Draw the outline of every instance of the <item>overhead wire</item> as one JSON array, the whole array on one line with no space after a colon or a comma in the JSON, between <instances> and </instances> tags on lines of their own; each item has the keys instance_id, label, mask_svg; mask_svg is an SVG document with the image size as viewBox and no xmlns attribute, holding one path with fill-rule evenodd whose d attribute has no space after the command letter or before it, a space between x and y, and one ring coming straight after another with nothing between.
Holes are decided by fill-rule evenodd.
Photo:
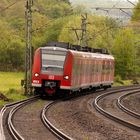
<instances>
[{"instance_id":1,"label":"overhead wire","mask_svg":"<svg viewBox=\"0 0 140 140\"><path fill-rule=\"evenodd\" d=\"M99 35L100 35L104 32L106 32L110 30L110 29L117 28L115 27L109 27L106 29L102 29L96 33L93 37L88 39L88 41L92 39L94 39ZM109 14L112 9L116 9L116 7L120 2L122 0L117 1L111 8L106 8L108 9L104 8L102 10L106 11L108 15L109 15ZM96 10L98 10L97 7ZM119 28L121 27L116 27ZM100 9L100 8L99 7L99 9Z\"/></svg>"},{"instance_id":2,"label":"overhead wire","mask_svg":"<svg viewBox=\"0 0 140 140\"><path fill-rule=\"evenodd\" d=\"M111 8L103 7L93 7L90 9L96 9L97 10L101 9L102 10L106 10L106 11L109 15L109 12L113 9L118 9L125 13L129 16L132 16L123 10L121 9L134 9L132 8L122 7L118 8L120 7L116 7L120 2L122 0L120 0L114 4ZM47 27L48 25L54 21L58 20L56 19L52 20L50 20L49 23L47 23L31 31L34 32L35 32ZM19 0L18 0L14 2L1 10L0 11L1 12L2 12L10 8L19 2ZM98 35L101 31L102 34L103 30L102 30L100 31L99 31ZM130 2L131 4L133 3L128 0L126 1ZM110 29L111 28L107 29L104 29L105 31Z\"/></svg>"},{"instance_id":3,"label":"overhead wire","mask_svg":"<svg viewBox=\"0 0 140 140\"><path fill-rule=\"evenodd\" d=\"M33 30L32 32L38 31L46 27L51 23L54 21L58 20L56 19L49 21L49 23L47 23ZM105 8L102 7L104 9L110 9L108 10L116 9L120 9L120 8L116 8L114 7L121 1L117 2L118 3L114 4L112 8L107 8L103 7ZM97 8L101 9L101 7L96 7L95 9L99 9ZM127 9L133 9L131 8L126 8ZM126 9L125 8L121 8L122 9ZM37 12L38 12L38 11L37 10ZM109 11L108 12L109 14Z\"/></svg>"},{"instance_id":4,"label":"overhead wire","mask_svg":"<svg viewBox=\"0 0 140 140\"><path fill-rule=\"evenodd\" d=\"M126 1L128 2L134 6L135 6L137 5L132 2L128 0Z\"/></svg>"},{"instance_id":5,"label":"overhead wire","mask_svg":"<svg viewBox=\"0 0 140 140\"><path fill-rule=\"evenodd\" d=\"M34 32L42 30L44 28L48 27L48 25L49 25L53 22L58 20L56 19L51 19L53 20L49 20L49 22L45 24L44 24L41 26L32 30L32 32Z\"/></svg>"},{"instance_id":6,"label":"overhead wire","mask_svg":"<svg viewBox=\"0 0 140 140\"><path fill-rule=\"evenodd\" d=\"M12 3L6 7L0 10L0 12L3 12L9 9L13 6L19 2L21 1L18 0Z\"/></svg>"}]
</instances>

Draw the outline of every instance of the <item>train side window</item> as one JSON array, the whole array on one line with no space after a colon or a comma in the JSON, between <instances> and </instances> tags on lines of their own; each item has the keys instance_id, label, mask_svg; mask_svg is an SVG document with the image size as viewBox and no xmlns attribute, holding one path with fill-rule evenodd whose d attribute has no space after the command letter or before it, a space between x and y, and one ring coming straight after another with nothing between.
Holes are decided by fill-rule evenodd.
<instances>
[{"instance_id":1,"label":"train side window","mask_svg":"<svg viewBox=\"0 0 140 140\"><path fill-rule=\"evenodd\" d=\"M105 62L104 61L102 66L103 72L104 75L105 73L105 68L106 70L105 66Z\"/></svg>"},{"instance_id":2,"label":"train side window","mask_svg":"<svg viewBox=\"0 0 140 140\"><path fill-rule=\"evenodd\" d=\"M97 62L97 67L96 71L98 74L99 70L99 64Z\"/></svg>"}]
</instances>

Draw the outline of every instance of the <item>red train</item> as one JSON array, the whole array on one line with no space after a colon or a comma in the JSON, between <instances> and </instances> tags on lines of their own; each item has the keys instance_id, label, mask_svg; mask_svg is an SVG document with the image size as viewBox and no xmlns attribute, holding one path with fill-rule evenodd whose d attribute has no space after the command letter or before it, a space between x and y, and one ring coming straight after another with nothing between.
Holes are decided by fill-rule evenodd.
<instances>
[{"instance_id":1,"label":"red train","mask_svg":"<svg viewBox=\"0 0 140 140\"><path fill-rule=\"evenodd\" d=\"M64 94L71 93L75 91L80 91L84 89L90 89L105 88L103 89L109 88L113 84L114 76L114 57L108 54L96 53L100 50L98 49L84 48L86 50L81 49L80 46L74 46L67 43L51 43L47 45L49 46L39 48L35 51L33 68L32 83L33 88L34 87L35 91L40 93L43 95L47 95L51 96L57 93L60 94ZM58 91L63 91L61 90L65 90L65 92L60 92Z\"/></svg>"}]
</instances>

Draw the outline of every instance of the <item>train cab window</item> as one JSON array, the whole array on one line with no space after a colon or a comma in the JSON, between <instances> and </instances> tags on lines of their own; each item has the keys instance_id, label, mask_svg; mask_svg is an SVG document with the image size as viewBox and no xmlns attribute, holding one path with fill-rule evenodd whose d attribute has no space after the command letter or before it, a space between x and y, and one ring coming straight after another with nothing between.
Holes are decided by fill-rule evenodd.
<instances>
[{"instance_id":1,"label":"train cab window","mask_svg":"<svg viewBox=\"0 0 140 140\"><path fill-rule=\"evenodd\" d=\"M47 50L43 49L42 52L41 57L42 57L41 61L42 59L42 72L44 72L48 74L61 75L63 74L63 68L66 56L66 51L54 50Z\"/></svg>"}]
</instances>

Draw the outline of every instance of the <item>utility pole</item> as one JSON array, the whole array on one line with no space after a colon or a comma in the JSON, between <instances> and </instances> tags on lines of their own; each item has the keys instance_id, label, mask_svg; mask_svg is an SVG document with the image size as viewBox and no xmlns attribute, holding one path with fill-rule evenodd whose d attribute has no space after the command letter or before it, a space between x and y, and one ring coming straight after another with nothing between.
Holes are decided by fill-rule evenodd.
<instances>
[{"instance_id":1,"label":"utility pole","mask_svg":"<svg viewBox=\"0 0 140 140\"><path fill-rule=\"evenodd\" d=\"M87 20L87 14L83 15L82 16L82 22L81 26L82 34L80 44L83 48L84 47L88 46L87 39L87 23L88 25Z\"/></svg>"},{"instance_id":2,"label":"utility pole","mask_svg":"<svg viewBox=\"0 0 140 140\"><path fill-rule=\"evenodd\" d=\"M32 12L33 0L27 0L26 3L25 20L26 18L26 43L25 58L25 84L24 82L25 90L25 94L32 94L32 84L31 86L32 82L32 62L33 64L32 55L32 50L33 52L32 47Z\"/></svg>"},{"instance_id":3,"label":"utility pole","mask_svg":"<svg viewBox=\"0 0 140 140\"><path fill-rule=\"evenodd\" d=\"M79 28L67 27L74 31L78 41L78 45L82 46L80 47L84 47L88 46L88 45L87 41L88 43L87 34L87 24L89 24L87 21L87 14L83 15L80 16L82 16L81 23L81 28ZM78 31L81 31L81 35L78 35Z\"/></svg>"}]
</instances>

